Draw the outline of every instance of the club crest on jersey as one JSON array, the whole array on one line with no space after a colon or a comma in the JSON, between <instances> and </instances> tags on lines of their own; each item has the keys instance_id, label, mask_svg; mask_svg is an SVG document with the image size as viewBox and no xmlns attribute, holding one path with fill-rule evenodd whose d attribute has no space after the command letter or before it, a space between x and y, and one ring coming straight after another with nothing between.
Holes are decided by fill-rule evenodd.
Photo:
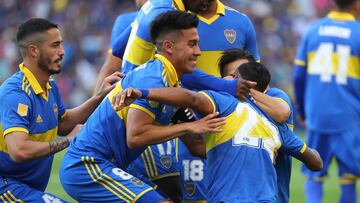
<instances>
[{"instance_id":1,"label":"club crest on jersey","mask_svg":"<svg viewBox=\"0 0 360 203\"><path fill-rule=\"evenodd\" d=\"M187 195L189 196L193 196L195 193L196 187L195 183L185 183L184 185L184 189Z\"/></svg>"},{"instance_id":2,"label":"club crest on jersey","mask_svg":"<svg viewBox=\"0 0 360 203\"><path fill-rule=\"evenodd\" d=\"M53 109L55 117L58 118L58 107L56 103L53 104Z\"/></svg>"},{"instance_id":3,"label":"club crest on jersey","mask_svg":"<svg viewBox=\"0 0 360 203\"><path fill-rule=\"evenodd\" d=\"M225 29L224 32L224 34L228 42L232 44L235 42L236 38L236 31L233 29Z\"/></svg>"},{"instance_id":4,"label":"club crest on jersey","mask_svg":"<svg viewBox=\"0 0 360 203\"><path fill-rule=\"evenodd\" d=\"M140 187L144 186L144 182L140 180L135 177L133 177L129 180L131 181L133 185Z\"/></svg>"},{"instance_id":5,"label":"club crest on jersey","mask_svg":"<svg viewBox=\"0 0 360 203\"><path fill-rule=\"evenodd\" d=\"M161 163L166 169L170 169L172 165L172 157L170 156L161 156L160 161Z\"/></svg>"}]
</instances>

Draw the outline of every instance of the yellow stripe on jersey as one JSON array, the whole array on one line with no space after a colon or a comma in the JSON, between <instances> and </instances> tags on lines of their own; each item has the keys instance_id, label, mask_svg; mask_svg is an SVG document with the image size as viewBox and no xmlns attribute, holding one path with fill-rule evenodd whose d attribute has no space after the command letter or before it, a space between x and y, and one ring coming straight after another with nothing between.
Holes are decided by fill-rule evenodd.
<instances>
[{"instance_id":1,"label":"yellow stripe on jersey","mask_svg":"<svg viewBox=\"0 0 360 203\"><path fill-rule=\"evenodd\" d=\"M220 70L218 66L218 63L223 51L202 51L200 56L197 59L197 63L196 63L198 68L206 73L217 77L221 77Z\"/></svg>"},{"instance_id":2,"label":"yellow stripe on jersey","mask_svg":"<svg viewBox=\"0 0 360 203\"><path fill-rule=\"evenodd\" d=\"M35 134L29 134L29 136L30 140L43 142L47 142L53 140L57 137L58 128L56 125L56 127L43 133Z\"/></svg>"},{"instance_id":3,"label":"yellow stripe on jersey","mask_svg":"<svg viewBox=\"0 0 360 203\"><path fill-rule=\"evenodd\" d=\"M303 147L301 148L300 153L304 153L306 151L307 147L308 146L304 143Z\"/></svg>"},{"instance_id":4,"label":"yellow stripe on jersey","mask_svg":"<svg viewBox=\"0 0 360 203\"><path fill-rule=\"evenodd\" d=\"M348 60L346 76L357 79L360 79L360 69L357 67L360 67L360 57L350 56ZM331 70L331 72L334 76L339 70L339 65L338 67L339 62L339 58L338 54L334 53L332 53L331 58L333 66L333 70ZM308 65L308 73L311 74L321 75L322 72L320 71L323 71L316 67L318 66L312 66ZM309 65L315 59L316 53L317 52L310 52L308 55Z\"/></svg>"},{"instance_id":5,"label":"yellow stripe on jersey","mask_svg":"<svg viewBox=\"0 0 360 203\"><path fill-rule=\"evenodd\" d=\"M17 198L12 194L10 190L7 190L8 195L16 202L23 203L25 202L23 201L22 200Z\"/></svg>"},{"instance_id":6,"label":"yellow stripe on jersey","mask_svg":"<svg viewBox=\"0 0 360 203\"><path fill-rule=\"evenodd\" d=\"M127 44L131 47L129 47L129 51L125 52L127 53L125 60L129 61L132 64L138 66L143 64L149 60L154 58L155 52L155 48L153 44L144 40L137 36L135 36L133 40Z\"/></svg>"},{"instance_id":7,"label":"yellow stripe on jersey","mask_svg":"<svg viewBox=\"0 0 360 203\"><path fill-rule=\"evenodd\" d=\"M183 4L182 0L173 0L173 1L172 5L178 10L182 11L186 11L184 3Z\"/></svg>"},{"instance_id":8,"label":"yellow stripe on jersey","mask_svg":"<svg viewBox=\"0 0 360 203\"><path fill-rule=\"evenodd\" d=\"M205 137L206 151L207 152L216 146L221 144L233 138L235 135L239 127L241 126L242 122L238 121L245 119L238 115L234 112L227 116L226 117L226 124L221 127L222 131L220 132L214 133L216 132L211 132L205 133Z\"/></svg>"},{"instance_id":9,"label":"yellow stripe on jersey","mask_svg":"<svg viewBox=\"0 0 360 203\"><path fill-rule=\"evenodd\" d=\"M131 202L134 197L135 199L135 194L131 192L130 195L121 189L126 187L124 187L124 186L119 183L115 180L103 173L97 165L93 163L93 159L92 161L87 155L86 158L82 155L82 160L89 175L94 182L100 184L105 188L118 197L126 202ZM114 184L121 185L121 188L118 187ZM128 189L126 188L126 192Z\"/></svg>"},{"instance_id":10,"label":"yellow stripe on jersey","mask_svg":"<svg viewBox=\"0 0 360 203\"><path fill-rule=\"evenodd\" d=\"M11 202L9 203L15 202L7 195L9 194L3 193L3 196L5 200L4 202Z\"/></svg>"},{"instance_id":11,"label":"yellow stripe on jersey","mask_svg":"<svg viewBox=\"0 0 360 203\"><path fill-rule=\"evenodd\" d=\"M6 203L7 202L3 196L4 195L0 195L0 199L4 202L2 203Z\"/></svg>"},{"instance_id":12,"label":"yellow stripe on jersey","mask_svg":"<svg viewBox=\"0 0 360 203\"><path fill-rule=\"evenodd\" d=\"M211 103L213 107L213 112L212 110L213 113L217 111L215 104L211 97L206 93L201 91L202 92L198 92L203 95L207 98L208 98Z\"/></svg>"},{"instance_id":13,"label":"yellow stripe on jersey","mask_svg":"<svg viewBox=\"0 0 360 203\"><path fill-rule=\"evenodd\" d=\"M175 138L175 151L176 149L175 153L175 157L177 162L180 160L178 159L179 153L179 138Z\"/></svg>"},{"instance_id":14,"label":"yellow stripe on jersey","mask_svg":"<svg viewBox=\"0 0 360 203\"><path fill-rule=\"evenodd\" d=\"M120 82L118 82L115 87L107 96L108 99L110 103L111 103L111 102L113 98L114 97L123 90L123 89ZM124 122L126 126L126 121L129 106L128 108L128 106L116 112L119 117L124 121ZM113 109L115 110L115 108L113 105Z\"/></svg>"},{"instance_id":15,"label":"yellow stripe on jersey","mask_svg":"<svg viewBox=\"0 0 360 203\"><path fill-rule=\"evenodd\" d=\"M141 155L141 158L143 162L144 166L147 176L147 177L151 177L151 176L148 165L147 164L146 157L145 159L144 151Z\"/></svg>"},{"instance_id":16,"label":"yellow stripe on jersey","mask_svg":"<svg viewBox=\"0 0 360 203\"><path fill-rule=\"evenodd\" d=\"M168 80L169 86L172 87L180 87L179 81L176 70L170 61L165 57L159 54L157 54L156 53L155 58L161 61L164 67L164 69L166 73Z\"/></svg>"},{"instance_id":17,"label":"yellow stripe on jersey","mask_svg":"<svg viewBox=\"0 0 360 203\"><path fill-rule=\"evenodd\" d=\"M294 125L292 124L287 124L288 128L292 131L294 131Z\"/></svg>"},{"instance_id":18,"label":"yellow stripe on jersey","mask_svg":"<svg viewBox=\"0 0 360 203\"><path fill-rule=\"evenodd\" d=\"M149 110L142 106L136 104L132 104L131 103L130 108L133 108L138 109L144 112L149 115L149 116L155 120L156 117L154 113L153 113Z\"/></svg>"},{"instance_id":19,"label":"yellow stripe on jersey","mask_svg":"<svg viewBox=\"0 0 360 203\"><path fill-rule=\"evenodd\" d=\"M156 165L156 163L153 155L152 148L149 146L148 145L148 150L151 158L150 163L152 164L154 171L154 176L152 177L157 177L159 175L158 172Z\"/></svg>"},{"instance_id":20,"label":"yellow stripe on jersey","mask_svg":"<svg viewBox=\"0 0 360 203\"><path fill-rule=\"evenodd\" d=\"M302 66L304 67L306 65L305 61L300 60L296 59L294 62L295 65Z\"/></svg>"}]
</instances>

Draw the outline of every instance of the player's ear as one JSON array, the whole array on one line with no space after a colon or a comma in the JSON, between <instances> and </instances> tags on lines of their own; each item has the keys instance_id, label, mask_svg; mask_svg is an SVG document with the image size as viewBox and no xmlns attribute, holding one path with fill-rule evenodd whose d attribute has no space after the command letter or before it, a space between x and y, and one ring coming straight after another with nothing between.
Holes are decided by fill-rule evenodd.
<instances>
[{"instance_id":1,"label":"player's ear","mask_svg":"<svg viewBox=\"0 0 360 203\"><path fill-rule=\"evenodd\" d=\"M166 52L172 54L173 50L172 52L173 44L170 40L164 40L162 46L162 47L165 53Z\"/></svg>"},{"instance_id":2,"label":"player's ear","mask_svg":"<svg viewBox=\"0 0 360 203\"><path fill-rule=\"evenodd\" d=\"M34 44L29 44L27 48L28 54L30 56L34 58L38 57L39 53L40 55L38 47Z\"/></svg>"}]
</instances>

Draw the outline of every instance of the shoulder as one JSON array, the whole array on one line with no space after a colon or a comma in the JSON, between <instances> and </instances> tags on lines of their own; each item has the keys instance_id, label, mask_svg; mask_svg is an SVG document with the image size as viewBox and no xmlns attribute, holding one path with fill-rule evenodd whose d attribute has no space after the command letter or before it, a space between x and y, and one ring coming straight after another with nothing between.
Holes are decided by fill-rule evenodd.
<instances>
[{"instance_id":1,"label":"shoulder","mask_svg":"<svg viewBox=\"0 0 360 203\"><path fill-rule=\"evenodd\" d=\"M163 68L162 64L160 61L156 60L152 60L138 67L134 70L127 74L125 78L123 80L122 84L124 88L131 87L142 88L161 87L165 87L165 83L164 83L162 74Z\"/></svg>"},{"instance_id":2,"label":"shoulder","mask_svg":"<svg viewBox=\"0 0 360 203\"><path fill-rule=\"evenodd\" d=\"M235 9L228 6L225 6L225 16L227 15L232 18L235 17L237 18L235 19L233 20L235 21L240 21L238 20L245 21L250 21L250 18L245 14Z\"/></svg>"},{"instance_id":3,"label":"shoulder","mask_svg":"<svg viewBox=\"0 0 360 203\"><path fill-rule=\"evenodd\" d=\"M16 95L28 95L28 92L30 95L30 84L26 78L24 77L23 73L19 71L4 81L4 82L0 87L0 94L1 100L14 96L16 97Z\"/></svg>"}]
</instances>

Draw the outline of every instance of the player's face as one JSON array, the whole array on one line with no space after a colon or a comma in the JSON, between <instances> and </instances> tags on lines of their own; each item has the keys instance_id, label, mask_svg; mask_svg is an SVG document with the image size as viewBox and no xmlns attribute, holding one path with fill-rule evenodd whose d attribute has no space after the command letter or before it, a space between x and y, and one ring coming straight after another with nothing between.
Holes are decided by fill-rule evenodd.
<instances>
[{"instance_id":1,"label":"player's face","mask_svg":"<svg viewBox=\"0 0 360 203\"><path fill-rule=\"evenodd\" d=\"M187 8L187 10L189 10L196 13L200 13L208 11L212 2L214 2L214 0L183 0Z\"/></svg>"},{"instance_id":2,"label":"player's face","mask_svg":"<svg viewBox=\"0 0 360 203\"><path fill-rule=\"evenodd\" d=\"M198 57L201 53L200 49L198 45L199 41L199 37L196 28L192 28L188 29L182 30L182 34L178 35L179 36L173 43L173 54L174 60L173 64L175 68L176 68L178 73L182 74L186 73L193 72Z\"/></svg>"},{"instance_id":3,"label":"player's face","mask_svg":"<svg viewBox=\"0 0 360 203\"><path fill-rule=\"evenodd\" d=\"M62 38L59 29L54 28L49 30L48 30L44 37L42 42L39 47L40 55L39 53L38 61L38 65L42 70L46 72L50 75L59 73L61 69L61 61L63 58L64 54L64 50L62 44Z\"/></svg>"},{"instance_id":4,"label":"player's face","mask_svg":"<svg viewBox=\"0 0 360 203\"><path fill-rule=\"evenodd\" d=\"M223 71L224 75L223 74L224 78L227 77L231 76L231 79L235 78L239 76L239 74L237 70L238 67L243 64L249 62L247 59L239 59L237 60L236 60L228 64L224 67L224 73Z\"/></svg>"}]
</instances>

